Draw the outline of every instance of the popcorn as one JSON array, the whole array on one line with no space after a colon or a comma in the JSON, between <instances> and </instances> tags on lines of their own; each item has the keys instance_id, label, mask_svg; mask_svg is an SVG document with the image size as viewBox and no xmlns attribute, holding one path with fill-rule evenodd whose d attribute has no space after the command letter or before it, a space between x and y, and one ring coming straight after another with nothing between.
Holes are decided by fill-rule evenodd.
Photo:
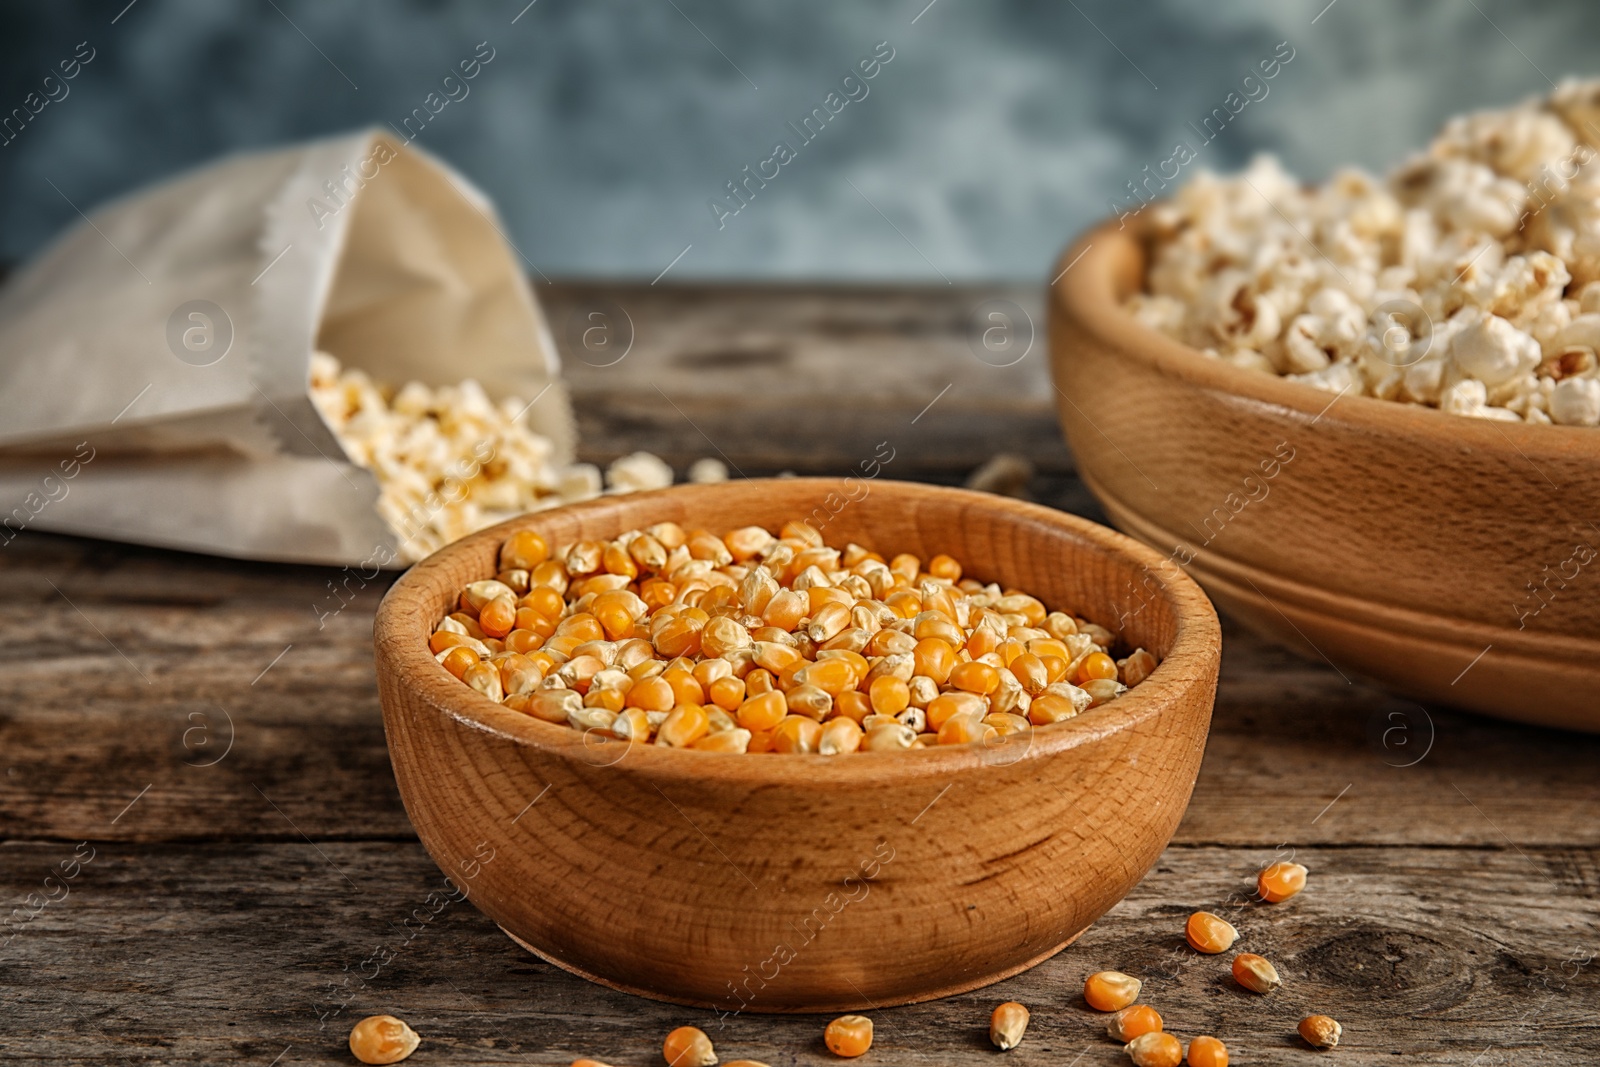
<instances>
[{"instance_id":1,"label":"popcorn","mask_svg":"<svg viewBox=\"0 0 1600 1067\"><path fill-rule=\"evenodd\" d=\"M1549 417L1556 424L1591 427L1600 425L1600 379L1590 378L1570 378L1556 383L1551 391L1549 403Z\"/></svg>"},{"instance_id":2,"label":"popcorn","mask_svg":"<svg viewBox=\"0 0 1600 1067\"><path fill-rule=\"evenodd\" d=\"M1451 343L1450 353L1455 371L1464 377L1488 386L1501 384L1537 366L1542 358L1538 342L1498 316L1490 315L1455 335Z\"/></svg>"},{"instance_id":3,"label":"popcorn","mask_svg":"<svg viewBox=\"0 0 1600 1067\"><path fill-rule=\"evenodd\" d=\"M693 462L688 471L688 479L691 483L700 484L709 484L725 482L729 480L729 475L727 467L722 461L712 457L704 457Z\"/></svg>"},{"instance_id":4,"label":"popcorn","mask_svg":"<svg viewBox=\"0 0 1600 1067\"><path fill-rule=\"evenodd\" d=\"M1140 322L1224 362L1287 377L1332 392L1349 391L1469 416L1541 424L1600 426L1600 124L1600 81L1565 83L1548 98L1450 119L1427 147L1380 180L1353 168L1339 171L1320 187L1305 187L1268 156L1256 159L1235 179L1203 172L1150 212L1151 253L1145 291L1129 298L1128 309Z\"/></svg>"},{"instance_id":5,"label":"popcorn","mask_svg":"<svg viewBox=\"0 0 1600 1067\"><path fill-rule=\"evenodd\" d=\"M352 463L371 470L379 483L378 512L398 538L400 559L413 563L458 538L516 515L602 495L601 471L592 464L556 465L552 442L525 426L526 405L514 396L495 403L475 380L435 389L416 381L396 389L378 384L358 369L344 368L331 354L316 352L310 364L310 396ZM617 460L607 473L612 493L671 485L672 469L655 456L641 452Z\"/></svg>"},{"instance_id":6,"label":"popcorn","mask_svg":"<svg viewBox=\"0 0 1600 1067\"><path fill-rule=\"evenodd\" d=\"M606 473L606 480L611 493L625 493L659 488L670 486L673 481L673 470L657 456L641 451L619 458L611 464Z\"/></svg>"}]
</instances>

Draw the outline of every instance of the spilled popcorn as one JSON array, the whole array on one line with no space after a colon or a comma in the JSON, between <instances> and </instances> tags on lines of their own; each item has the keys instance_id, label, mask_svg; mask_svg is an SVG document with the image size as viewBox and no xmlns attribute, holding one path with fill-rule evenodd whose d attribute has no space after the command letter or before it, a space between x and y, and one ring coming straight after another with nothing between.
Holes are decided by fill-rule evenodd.
<instances>
[{"instance_id":1,"label":"spilled popcorn","mask_svg":"<svg viewBox=\"0 0 1600 1067\"><path fill-rule=\"evenodd\" d=\"M1430 145L1381 181L1357 170L1342 170L1320 187L1304 187L1269 157L1259 158L1237 178L1200 174L1166 203L1153 206L1147 291L1133 296L1128 306L1140 321L1214 357L1335 392L1349 391L1489 419L1578 426L1600 426L1600 81L1568 81L1544 99L1449 119Z\"/></svg>"},{"instance_id":2,"label":"spilled popcorn","mask_svg":"<svg viewBox=\"0 0 1600 1067\"><path fill-rule=\"evenodd\" d=\"M411 563L470 533L520 514L600 496L603 476L593 463L556 464L552 441L530 430L524 421L527 404L511 396L495 404L475 380L435 389L416 381L397 388L376 382L359 369L342 367L335 357L318 351L311 360L310 395L352 462L373 472L381 490L376 510L400 539L399 558ZM673 470L655 455L639 452L616 459L604 473L604 492L621 493L664 487L673 483ZM717 460L701 459L690 469L691 481L726 481L727 471Z\"/></svg>"}]
</instances>

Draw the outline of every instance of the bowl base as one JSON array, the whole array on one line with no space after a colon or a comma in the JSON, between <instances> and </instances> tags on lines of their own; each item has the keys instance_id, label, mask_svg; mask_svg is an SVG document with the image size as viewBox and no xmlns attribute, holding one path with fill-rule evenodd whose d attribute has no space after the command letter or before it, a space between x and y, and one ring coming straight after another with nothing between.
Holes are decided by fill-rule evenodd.
<instances>
[{"instance_id":1,"label":"bowl base","mask_svg":"<svg viewBox=\"0 0 1600 1067\"><path fill-rule=\"evenodd\" d=\"M1254 632L1311 660L1327 663L1342 674L1350 667L1398 694L1507 720L1567 730L1600 732L1594 704L1600 696L1600 642L1576 635L1558 636L1442 617L1413 609L1360 599L1293 580L1213 552L1200 552L1183 568L1203 587L1222 612ZM1116 527L1157 549L1186 540L1124 504L1091 474L1079 472Z\"/></svg>"},{"instance_id":2,"label":"bowl base","mask_svg":"<svg viewBox=\"0 0 1600 1067\"><path fill-rule=\"evenodd\" d=\"M820 998L802 1003L776 1003L759 1008L751 1007L729 1012L726 1005L687 997L673 996L659 991L630 985L595 975L531 944L502 926L501 931L516 944L533 955L578 977L613 990L657 1001L735 1014L796 1014L856 1011L918 1003L961 994L993 984L1023 972L1053 957L1074 943L1089 927L1081 929L1050 949L1018 965L980 977L902 996L884 998L866 1005L860 996L843 1002Z\"/></svg>"}]
</instances>

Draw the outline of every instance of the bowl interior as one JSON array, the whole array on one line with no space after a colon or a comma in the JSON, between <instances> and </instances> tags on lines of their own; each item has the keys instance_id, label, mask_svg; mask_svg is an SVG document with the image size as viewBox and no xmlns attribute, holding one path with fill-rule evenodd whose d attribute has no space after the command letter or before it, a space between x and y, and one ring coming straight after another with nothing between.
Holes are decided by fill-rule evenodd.
<instances>
[{"instance_id":1,"label":"bowl interior","mask_svg":"<svg viewBox=\"0 0 1600 1067\"><path fill-rule=\"evenodd\" d=\"M1118 633L1120 650L1145 647L1162 661L1156 672L1128 694L1069 722L1034 732L1062 739L1076 727L1098 733L1124 725L1146 705L1157 705L1163 693L1181 686L1215 654L1216 617L1203 593L1176 565L1132 539L1073 515L989 494L889 481L795 478L694 485L608 498L523 516L458 541L415 567L394 586L379 614L378 630L412 680L427 687L440 706L523 740L546 745L580 744L578 732L503 709L448 675L428 654L425 639L467 582L494 576L500 543L516 529L535 528L555 546L583 539L608 539L630 529L666 520L719 533L753 523L775 530L791 519L805 519L817 527L830 547L856 542L887 556L909 551L925 560L942 551L961 562L966 576L1028 591L1051 609L1076 614ZM647 746L652 757L705 757ZM757 762L792 759L814 762L824 757L771 755ZM860 757L898 759L898 753L877 753ZM941 750L920 755L925 760L946 754Z\"/></svg>"}]
</instances>

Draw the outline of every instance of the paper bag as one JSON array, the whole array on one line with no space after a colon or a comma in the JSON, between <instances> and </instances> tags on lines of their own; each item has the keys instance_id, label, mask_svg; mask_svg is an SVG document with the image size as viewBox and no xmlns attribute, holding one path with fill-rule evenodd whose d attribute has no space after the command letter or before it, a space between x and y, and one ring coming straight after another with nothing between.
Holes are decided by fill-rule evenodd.
<instances>
[{"instance_id":1,"label":"paper bag","mask_svg":"<svg viewBox=\"0 0 1600 1067\"><path fill-rule=\"evenodd\" d=\"M442 163L382 132L371 131L279 150L235 156L105 205L67 232L0 291L0 549L24 529L49 530L247 558L337 564L399 563L398 538L374 511L379 486L370 472L351 463L308 395L312 351L325 350L380 381L441 386L473 377L493 399L539 397L524 416L531 429L551 439L558 461L570 460L575 432L553 341L518 260L486 197Z\"/></svg>"}]
</instances>

